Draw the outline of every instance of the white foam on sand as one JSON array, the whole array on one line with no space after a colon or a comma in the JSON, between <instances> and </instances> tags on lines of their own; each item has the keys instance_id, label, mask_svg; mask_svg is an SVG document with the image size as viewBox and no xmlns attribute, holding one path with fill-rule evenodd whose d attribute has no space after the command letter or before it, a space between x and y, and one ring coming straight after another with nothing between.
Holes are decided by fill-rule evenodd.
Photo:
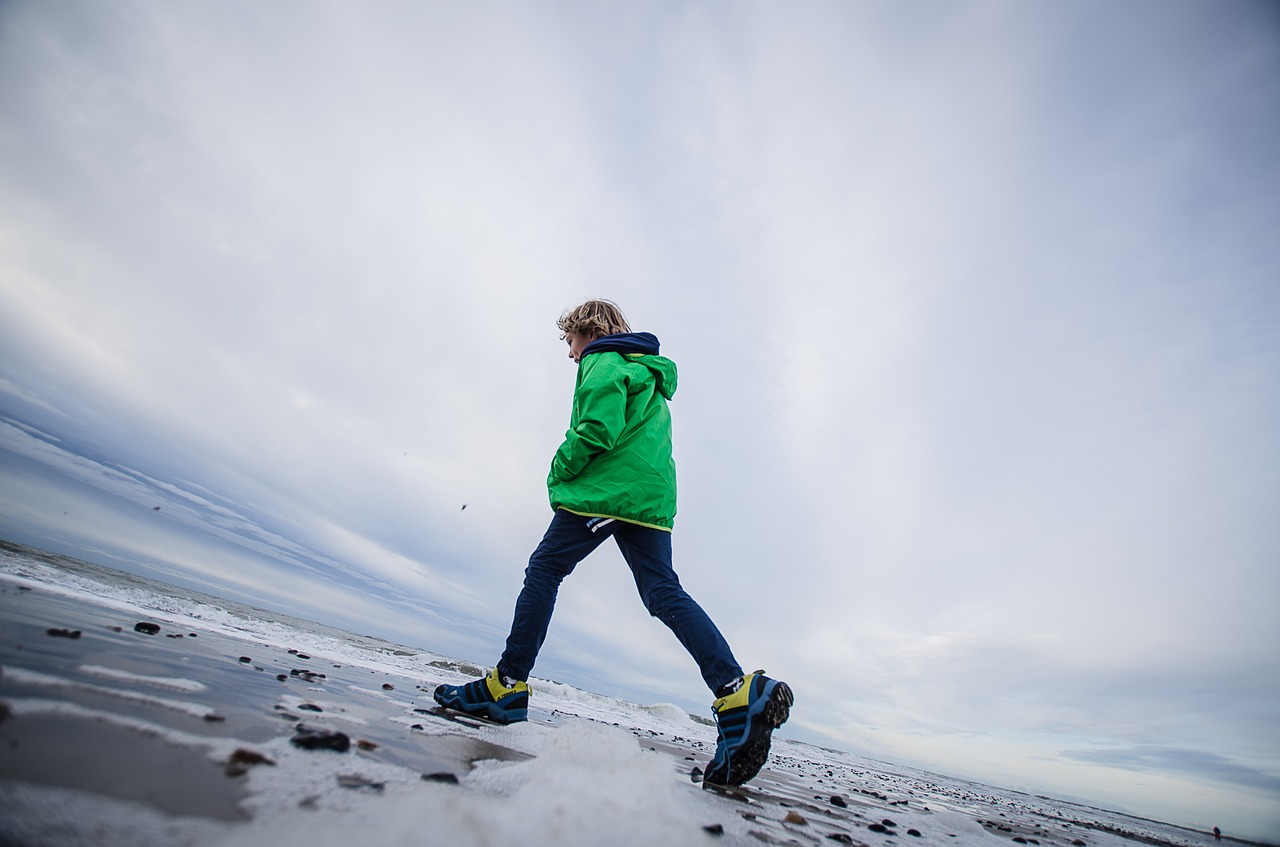
<instances>
[{"instance_id":1,"label":"white foam on sand","mask_svg":"<svg viewBox=\"0 0 1280 847\"><path fill-rule=\"evenodd\" d=\"M148 685L169 690L193 693L207 690L207 686L197 681L193 680L171 677L151 676L136 674L96 665L82 665L79 670L84 674L100 678L123 682Z\"/></svg>"},{"instance_id":2,"label":"white foam on sand","mask_svg":"<svg viewBox=\"0 0 1280 847\"><path fill-rule=\"evenodd\" d=\"M539 756L523 762L483 762L457 786L418 781L418 785L386 785L380 794L351 792L338 796L344 807L311 810L291 802L299 787L290 779L277 786L292 795L286 799L260 780L253 792L265 798L260 819L233 828L219 844L235 847L272 843L273 847L349 847L353 844L418 845L426 843L488 845L610 844L625 847L704 845L715 843L686 803L678 802L669 757L642 751L633 735L622 730L580 719L546 733ZM332 774L317 773L317 790L332 783ZM264 779L276 776L263 770ZM333 755L331 763L344 761Z\"/></svg>"},{"instance_id":3,"label":"white foam on sand","mask_svg":"<svg viewBox=\"0 0 1280 847\"><path fill-rule=\"evenodd\" d=\"M215 715L214 710L207 706L187 701L175 700L133 691L105 687L63 678L6 664L3 672L8 681L21 685L35 686L53 689L72 689L143 704L161 707L202 719Z\"/></svg>"}]
</instances>

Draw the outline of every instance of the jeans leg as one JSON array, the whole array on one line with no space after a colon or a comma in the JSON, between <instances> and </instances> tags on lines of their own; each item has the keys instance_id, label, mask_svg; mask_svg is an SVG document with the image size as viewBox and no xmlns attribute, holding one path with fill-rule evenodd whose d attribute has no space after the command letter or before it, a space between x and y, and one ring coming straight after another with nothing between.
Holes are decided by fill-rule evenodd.
<instances>
[{"instance_id":1,"label":"jeans leg","mask_svg":"<svg viewBox=\"0 0 1280 847\"><path fill-rule=\"evenodd\" d=\"M633 574L637 588L647 610L669 628L697 663L704 681L713 693L721 686L742 675L743 671L724 637L705 612L683 588L672 566L671 533L631 524L622 524L614 531L614 537Z\"/></svg>"},{"instance_id":2,"label":"jeans leg","mask_svg":"<svg viewBox=\"0 0 1280 847\"><path fill-rule=\"evenodd\" d=\"M516 602L511 629L502 656L497 665L500 674L520 680L527 680L546 636L560 584L580 562L605 540L607 533L593 533L586 527L587 519L566 511L558 510L539 545L531 556L525 572L524 584Z\"/></svg>"}]
</instances>

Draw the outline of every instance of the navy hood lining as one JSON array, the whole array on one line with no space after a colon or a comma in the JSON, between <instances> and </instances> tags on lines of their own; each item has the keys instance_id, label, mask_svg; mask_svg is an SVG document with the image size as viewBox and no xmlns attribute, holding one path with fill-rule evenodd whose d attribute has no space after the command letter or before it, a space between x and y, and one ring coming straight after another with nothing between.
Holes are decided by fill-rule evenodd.
<instances>
[{"instance_id":1,"label":"navy hood lining","mask_svg":"<svg viewBox=\"0 0 1280 847\"><path fill-rule=\"evenodd\" d=\"M628 332L599 337L588 344L581 353L582 358L593 353L608 352L617 352L623 354L635 354L658 355L660 347L659 341L655 334L647 332Z\"/></svg>"}]
</instances>

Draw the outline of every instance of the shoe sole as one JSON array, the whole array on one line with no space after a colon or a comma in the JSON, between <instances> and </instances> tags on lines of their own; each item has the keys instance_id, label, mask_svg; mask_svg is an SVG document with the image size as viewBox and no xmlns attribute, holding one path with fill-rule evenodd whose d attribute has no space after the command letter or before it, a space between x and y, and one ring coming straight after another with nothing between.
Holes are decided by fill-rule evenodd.
<instances>
[{"instance_id":1,"label":"shoe sole","mask_svg":"<svg viewBox=\"0 0 1280 847\"><path fill-rule=\"evenodd\" d=\"M448 687L441 684L433 694L433 698L440 707L467 716L500 725L507 725L527 721L527 709L515 710L503 709L495 703L489 703L483 704L474 710L467 708L459 701L447 702L440 692Z\"/></svg>"},{"instance_id":2,"label":"shoe sole","mask_svg":"<svg viewBox=\"0 0 1280 847\"><path fill-rule=\"evenodd\" d=\"M757 718L753 721L746 739L730 757L727 777L722 781L709 771L704 776L704 784L738 786L754 778L762 768L767 760L771 746L771 737L773 730L781 726L789 717L790 708L794 701L793 694L787 683L778 681L774 687Z\"/></svg>"}]
</instances>

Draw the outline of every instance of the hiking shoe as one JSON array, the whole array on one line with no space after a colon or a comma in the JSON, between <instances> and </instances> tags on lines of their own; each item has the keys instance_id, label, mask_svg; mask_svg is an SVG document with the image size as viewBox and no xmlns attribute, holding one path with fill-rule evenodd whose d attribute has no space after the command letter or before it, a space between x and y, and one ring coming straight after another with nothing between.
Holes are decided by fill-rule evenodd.
<instances>
[{"instance_id":1,"label":"hiking shoe","mask_svg":"<svg viewBox=\"0 0 1280 847\"><path fill-rule=\"evenodd\" d=\"M434 700L443 707L502 724L527 721L527 713L529 689L525 681L513 681L508 685L495 668L485 677L460 686L454 685L439 685L434 692Z\"/></svg>"},{"instance_id":2,"label":"hiking shoe","mask_svg":"<svg viewBox=\"0 0 1280 847\"><path fill-rule=\"evenodd\" d=\"M794 698L792 691L786 683L768 678L760 670L740 678L716 692L719 697L711 706L718 728L718 742L716 752L703 777L705 783L720 785L741 785L756 776L768 758L772 731L787 721Z\"/></svg>"}]
</instances>

